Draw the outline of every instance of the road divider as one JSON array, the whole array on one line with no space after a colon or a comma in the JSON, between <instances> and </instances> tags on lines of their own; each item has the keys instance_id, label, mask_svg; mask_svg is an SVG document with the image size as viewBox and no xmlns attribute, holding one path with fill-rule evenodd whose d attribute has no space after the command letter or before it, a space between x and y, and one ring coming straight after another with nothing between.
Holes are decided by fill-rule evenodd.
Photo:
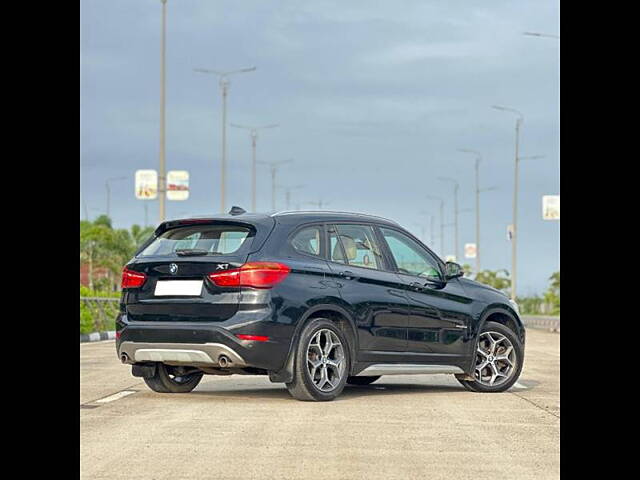
<instances>
[{"instance_id":1,"label":"road divider","mask_svg":"<svg viewBox=\"0 0 640 480\"><path fill-rule=\"evenodd\" d=\"M80 343L88 342L92 342L115 339L115 331L106 331L104 332L95 332L88 334L80 334Z\"/></svg>"},{"instance_id":2,"label":"road divider","mask_svg":"<svg viewBox=\"0 0 640 480\"><path fill-rule=\"evenodd\" d=\"M521 317L526 327L535 328L545 328L551 331L559 333L560 331L560 316L545 316L525 315L521 316Z\"/></svg>"}]
</instances>

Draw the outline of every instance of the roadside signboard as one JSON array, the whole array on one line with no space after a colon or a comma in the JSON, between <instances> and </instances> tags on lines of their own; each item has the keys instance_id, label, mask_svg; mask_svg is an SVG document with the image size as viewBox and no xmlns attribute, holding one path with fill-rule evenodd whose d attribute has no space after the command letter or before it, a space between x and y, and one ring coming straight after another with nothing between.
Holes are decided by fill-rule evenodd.
<instances>
[{"instance_id":1,"label":"roadside signboard","mask_svg":"<svg viewBox=\"0 0 640 480\"><path fill-rule=\"evenodd\" d=\"M476 258L477 252L477 247L475 243L466 243L464 249L466 259L467 258L472 259Z\"/></svg>"},{"instance_id":2,"label":"roadside signboard","mask_svg":"<svg viewBox=\"0 0 640 480\"><path fill-rule=\"evenodd\" d=\"M135 195L137 199L148 200L152 200L157 198L158 188L158 176L156 170L137 170L135 173Z\"/></svg>"},{"instance_id":3,"label":"roadside signboard","mask_svg":"<svg viewBox=\"0 0 640 480\"><path fill-rule=\"evenodd\" d=\"M188 171L178 170L174 170L167 173L167 200L187 200L189 196L189 175Z\"/></svg>"},{"instance_id":4,"label":"roadside signboard","mask_svg":"<svg viewBox=\"0 0 640 480\"><path fill-rule=\"evenodd\" d=\"M546 220L560 220L560 195L543 195L542 199L543 219Z\"/></svg>"}]
</instances>

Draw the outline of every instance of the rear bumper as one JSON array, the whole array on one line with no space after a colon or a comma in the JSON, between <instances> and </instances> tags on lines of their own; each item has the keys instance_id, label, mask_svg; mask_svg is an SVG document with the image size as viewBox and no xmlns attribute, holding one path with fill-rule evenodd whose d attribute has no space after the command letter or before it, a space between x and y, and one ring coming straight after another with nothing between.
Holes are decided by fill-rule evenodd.
<instances>
[{"instance_id":1,"label":"rear bumper","mask_svg":"<svg viewBox=\"0 0 640 480\"><path fill-rule=\"evenodd\" d=\"M272 321L267 317L254 314L253 318L234 319L227 322L210 323L194 322L130 322L125 313L116 318L116 328L119 336L116 340L116 347L118 358L126 355L125 363L160 362L172 365L219 367L219 357L224 356L230 361L229 368L253 367L269 371L278 371L284 366L289 350L291 335L285 326ZM253 341L241 340L234 335L238 333L269 336L269 341Z\"/></svg>"},{"instance_id":2,"label":"rear bumper","mask_svg":"<svg viewBox=\"0 0 640 480\"><path fill-rule=\"evenodd\" d=\"M160 362L172 365L219 366L221 355L228 359L230 368L247 366L246 361L233 349L225 345L218 343L192 344L180 343L146 343L125 341L120 344L119 351L120 358L126 363L151 362Z\"/></svg>"}]
</instances>

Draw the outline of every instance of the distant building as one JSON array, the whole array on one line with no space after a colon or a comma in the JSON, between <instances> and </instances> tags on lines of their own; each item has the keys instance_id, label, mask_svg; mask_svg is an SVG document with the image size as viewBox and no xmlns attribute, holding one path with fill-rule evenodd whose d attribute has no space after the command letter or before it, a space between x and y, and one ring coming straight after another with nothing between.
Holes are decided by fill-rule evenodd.
<instances>
[{"instance_id":1,"label":"distant building","mask_svg":"<svg viewBox=\"0 0 640 480\"><path fill-rule=\"evenodd\" d=\"M80 263L80 285L88 287L89 285L89 267L87 263ZM103 267L93 267L93 279L94 283L99 279L108 278L109 274L107 269Z\"/></svg>"}]
</instances>

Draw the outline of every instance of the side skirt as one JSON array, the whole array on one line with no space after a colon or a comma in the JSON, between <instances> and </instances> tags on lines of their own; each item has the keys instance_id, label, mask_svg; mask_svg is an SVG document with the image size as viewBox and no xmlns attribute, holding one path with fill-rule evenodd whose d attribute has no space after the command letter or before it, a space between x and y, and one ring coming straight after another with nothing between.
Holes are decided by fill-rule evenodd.
<instances>
[{"instance_id":1,"label":"side skirt","mask_svg":"<svg viewBox=\"0 0 640 480\"><path fill-rule=\"evenodd\" d=\"M464 372L460 367L448 365L435 365L413 364L384 364L374 364L367 367L363 370L356 374L356 376L370 376L393 375L428 374L463 374Z\"/></svg>"}]
</instances>

